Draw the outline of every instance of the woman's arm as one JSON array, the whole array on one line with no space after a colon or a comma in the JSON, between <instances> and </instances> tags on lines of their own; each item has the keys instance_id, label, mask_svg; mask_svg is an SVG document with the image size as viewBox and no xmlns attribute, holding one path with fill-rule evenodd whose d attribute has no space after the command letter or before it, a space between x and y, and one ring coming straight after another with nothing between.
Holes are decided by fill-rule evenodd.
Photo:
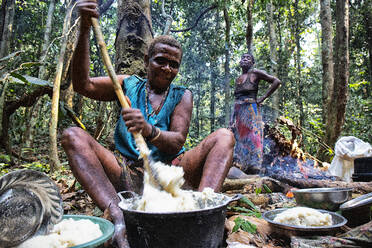
<instances>
[{"instance_id":1,"label":"woman's arm","mask_svg":"<svg viewBox=\"0 0 372 248\"><path fill-rule=\"evenodd\" d=\"M117 99L115 93L111 80L108 76L92 78L89 76L90 70L90 41L91 17L98 18L98 13L96 9L97 3L90 1L78 1L77 6L79 8L80 16L80 29L77 43L72 60L72 81L74 90L79 93L87 97L97 100L103 100L108 101ZM119 82L122 82L126 75L118 75Z\"/></svg>"},{"instance_id":2,"label":"woman's arm","mask_svg":"<svg viewBox=\"0 0 372 248\"><path fill-rule=\"evenodd\" d=\"M269 74L262 70L254 70L254 73L256 77L256 80L263 80L268 82L272 85L270 87L263 96L258 98L257 101L258 104L260 104L267 98L281 85L281 81L277 78Z\"/></svg>"}]
</instances>

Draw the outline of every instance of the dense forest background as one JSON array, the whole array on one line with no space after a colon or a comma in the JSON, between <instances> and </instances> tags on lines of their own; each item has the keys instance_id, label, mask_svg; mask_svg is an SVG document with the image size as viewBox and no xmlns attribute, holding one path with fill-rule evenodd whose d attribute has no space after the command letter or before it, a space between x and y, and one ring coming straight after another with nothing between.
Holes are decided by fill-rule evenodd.
<instances>
[{"instance_id":1,"label":"dense forest background","mask_svg":"<svg viewBox=\"0 0 372 248\"><path fill-rule=\"evenodd\" d=\"M280 115L291 121L301 130L301 148L322 161L331 162L335 143L340 136L354 136L372 144L372 97L372 0L228 0L224 1L156 0L99 0L101 25L110 55L118 73L134 73L144 76L142 60L146 43L154 36L167 33L175 36L183 46L184 52L182 66L174 83L187 86L194 93L194 107L192 123L186 147L192 147L214 130L221 127L228 127L233 101L232 94L236 79L240 72L238 62L243 53L249 51L255 56L255 67L266 71L282 80L282 85L262 106L263 117L268 124L273 123ZM102 144L110 148L118 110L118 103L93 101L73 92L70 81L69 68L79 23L74 1L1 0L0 27L1 38L0 43L0 168L2 173L20 164L46 171L50 169L56 170L68 164L58 138L64 129L75 124L84 128ZM91 54L91 76L106 75L93 34L92 33ZM259 96L270 86L263 81L260 85ZM290 137L290 131L282 127L282 133Z\"/></svg>"}]
</instances>

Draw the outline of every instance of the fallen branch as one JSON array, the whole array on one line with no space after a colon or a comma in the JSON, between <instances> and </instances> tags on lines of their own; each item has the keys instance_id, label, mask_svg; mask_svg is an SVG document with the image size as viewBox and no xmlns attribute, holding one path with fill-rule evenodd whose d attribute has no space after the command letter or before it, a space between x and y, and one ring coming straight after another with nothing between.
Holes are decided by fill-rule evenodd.
<instances>
[{"instance_id":1,"label":"fallen branch","mask_svg":"<svg viewBox=\"0 0 372 248\"><path fill-rule=\"evenodd\" d=\"M249 175L250 178L242 179L225 179L224 183L222 187L222 192L233 191L238 191L241 193L255 192L255 190L259 188L263 189L265 184L272 192L278 192L287 193L293 186L270 177L261 177L258 175Z\"/></svg>"},{"instance_id":2,"label":"fallen branch","mask_svg":"<svg viewBox=\"0 0 372 248\"><path fill-rule=\"evenodd\" d=\"M222 187L222 192L234 190L239 190L243 189L246 185L254 184L255 183L259 180L261 180L261 178L257 175L252 175L252 178L242 179L225 179L224 183Z\"/></svg>"},{"instance_id":3,"label":"fallen branch","mask_svg":"<svg viewBox=\"0 0 372 248\"><path fill-rule=\"evenodd\" d=\"M342 181L319 180L309 179L292 179L283 177L279 178L280 177L276 178L275 177L274 175L273 177L281 182L297 188L329 188L333 187L344 188L353 188L353 193L360 193L364 194L372 192L372 182L350 182L350 183Z\"/></svg>"}]
</instances>

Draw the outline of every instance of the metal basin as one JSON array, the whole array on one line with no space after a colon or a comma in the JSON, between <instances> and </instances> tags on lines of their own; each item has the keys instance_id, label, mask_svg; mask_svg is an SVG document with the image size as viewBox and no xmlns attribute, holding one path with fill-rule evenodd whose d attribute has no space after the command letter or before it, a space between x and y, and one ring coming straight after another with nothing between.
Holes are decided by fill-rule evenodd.
<instances>
[{"instance_id":1,"label":"metal basin","mask_svg":"<svg viewBox=\"0 0 372 248\"><path fill-rule=\"evenodd\" d=\"M339 228L345 225L347 221L344 217L336 213L320 209L317 210L322 213L327 213L331 215L333 224L329 226L319 226L315 227L297 226L276 222L274 220L277 215L289 209L287 208L280 208L263 213L263 218L272 225L274 233L275 232L289 237L294 236L318 236L331 235L336 232L337 232Z\"/></svg>"},{"instance_id":2,"label":"metal basin","mask_svg":"<svg viewBox=\"0 0 372 248\"><path fill-rule=\"evenodd\" d=\"M297 205L309 207L319 209L323 209L333 211L339 210L340 205L351 199L352 193L352 188L311 188L309 189L301 189L292 191L295 197Z\"/></svg>"}]
</instances>

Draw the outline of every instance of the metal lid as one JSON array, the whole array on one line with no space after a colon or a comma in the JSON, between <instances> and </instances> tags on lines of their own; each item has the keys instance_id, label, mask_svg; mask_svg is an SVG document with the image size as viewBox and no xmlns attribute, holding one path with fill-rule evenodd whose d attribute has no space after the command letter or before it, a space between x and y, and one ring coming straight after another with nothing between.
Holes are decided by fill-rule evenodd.
<instances>
[{"instance_id":1,"label":"metal lid","mask_svg":"<svg viewBox=\"0 0 372 248\"><path fill-rule=\"evenodd\" d=\"M42 217L44 210L44 208L39 198L30 190L23 188L11 188L1 194L0 201L0 226L2 227L0 233L0 247L9 247L22 242L35 233L39 227L42 221Z\"/></svg>"},{"instance_id":2,"label":"metal lid","mask_svg":"<svg viewBox=\"0 0 372 248\"><path fill-rule=\"evenodd\" d=\"M53 226L61 220L63 215L62 200L57 185L44 173L32 170L18 170L9 173L0 178L0 247L12 247L21 243L34 235L43 234L47 233Z\"/></svg>"},{"instance_id":3,"label":"metal lid","mask_svg":"<svg viewBox=\"0 0 372 248\"><path fill-rule=\"evenodd\" d=\"M344 203L340 206L340 210L348 210L360 207L365 207L369 205L372 205L372 193L368 193L368 194L363 195L352 200L348 201Z\"/></svg>"}]
</instances>

